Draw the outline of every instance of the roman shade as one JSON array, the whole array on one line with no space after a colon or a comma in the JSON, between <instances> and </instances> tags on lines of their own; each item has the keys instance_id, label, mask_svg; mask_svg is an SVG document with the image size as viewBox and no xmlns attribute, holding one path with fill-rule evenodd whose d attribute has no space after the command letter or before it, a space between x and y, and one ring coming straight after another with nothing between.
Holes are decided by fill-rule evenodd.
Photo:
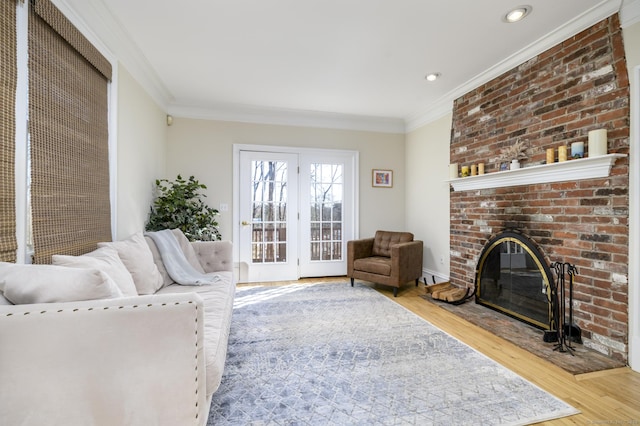
<instances>
[{"instance_id":1,"label":"roman shade","mask_svg":"<svg viewBox=\"0 0 640 426\"><path fill-rule=\"evenodd\" d=\"M29 123L31 174L31 202L34 263L50 263L52 254L79 255L94 250L98 241L111 241L111 221L108 136L108 85L111 78L111 65L49 0L32 0L30 5L28 39L29 63Z\"/></svg>"},{"instance_id":2,"label":"roman shade","mask_svg":"<svg viewBox=\"0 0 640 426\"><path fill-rule=\"evenodd\" d=\"M2 42L0 46L0 261L14 262L16 258L17 243L16 238L15 193L15 109L17 72L16 53L16 0L0 0L0 38Z\"/></svg>"}]
</instances>

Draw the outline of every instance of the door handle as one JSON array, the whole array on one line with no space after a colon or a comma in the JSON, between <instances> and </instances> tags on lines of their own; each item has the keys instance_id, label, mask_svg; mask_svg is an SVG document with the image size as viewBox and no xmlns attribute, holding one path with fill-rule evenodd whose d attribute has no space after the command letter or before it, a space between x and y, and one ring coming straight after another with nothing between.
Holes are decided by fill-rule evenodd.
<instances>
[{"instance_id":1,"label":"door handle","mask_svg":"<svg viewBox=\"0 0 640 426\"><path fill-rule=\"evenodd\" d=\"M247 221L243 221L242 220L241 225L246 226L251 224L251 223Z\"/></svg>"}]
</instances>

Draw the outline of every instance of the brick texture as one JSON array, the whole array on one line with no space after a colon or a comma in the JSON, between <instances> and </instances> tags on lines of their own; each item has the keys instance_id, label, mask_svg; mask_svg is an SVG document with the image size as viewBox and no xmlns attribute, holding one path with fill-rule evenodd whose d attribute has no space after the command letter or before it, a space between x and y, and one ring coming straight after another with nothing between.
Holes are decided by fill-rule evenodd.
<instances>
[{"instance_id":1,"label":"brick texture","mask_svg":"<svg viewBox=\"0 0 640 426\"><path fill-rule=\"evenodd\" d=\"M450 272L452 284L474 287L477 262L484 245L493 236L507 229L516 229L533 240L544 254L546 262L570 262L578 267L574 292L574 318L581 328L585 344L613 358L627 361L628 317L628 209L629 203L628 158L617 160L608 178L573 181L451 193ZM527 158L521 162L523 167L544 163L547 149L582 141L587 149L587 135L590 130L607 128L609 153L629 153L629 82L618 15L613 15L456 100L454 104L450 158L452 163L468 165L484 162L487 174L500 170L502 150L517 142L525 144Z\"/></svg>"}]
</instances>

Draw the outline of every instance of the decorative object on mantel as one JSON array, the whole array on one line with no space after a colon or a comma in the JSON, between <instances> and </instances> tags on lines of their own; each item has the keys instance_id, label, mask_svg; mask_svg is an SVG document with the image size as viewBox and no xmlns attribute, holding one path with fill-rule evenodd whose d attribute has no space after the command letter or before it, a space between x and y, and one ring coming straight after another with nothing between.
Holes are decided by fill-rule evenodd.
<instances>
[{"instance_id":1,"label":"decorative object on mantel","mask_svg":"<svg viewBox=\"0 0 640 426\"><path fill-rule=\"evenodd\" d=\"M477 174L477 166L476 164L472 164L471 167L471 176L476 176Z\"/></svg>"},{"instance_id":2,"label":"decorative object on mantel","mask_svg":"<svg viewBox=\"0 0 640 426\"><path fill-rule=\"evenodd\" d=\"M453 187L453 191L460 191L506 187L544 183L548 183L607 177L617 159L626 158L627 154L609 154L593 158L588 157L571 161L559 162L548 164L541 164L518 169L470 177L463 179L452 179L448 181Z\"/></svg>"},{"instance_id":3,"label":"decorative object on mantel","mask_svg":"<svg viewBox=\"0 0 640 426\"><path fill-rule=\"evenodd\" d=\"M558 149L558 162L563 162L567 161L567 147L565 146L559 146Z\"/></svg>"},{"instance_id":4,"label":"decorative object on mantel","mask_svg":"<svg viewBox=\"0 0 640 426\"><path fill-rule=\"evenodd\" d=\"M588 157L595 157L599 156L606 155L608 150L607 145L607 129L600 129L596 130L589 131L588 136Z\"/></svg>"},{"instance_id":5,"label":"decorative object on mantel","mask_svg":"<svg viewBox=\"0 0 640 426\"><path fill-rule=\"evenodd\" d=\"M501 159L505 162L511 161L509 169L513 170L521 168L520 167L519 159L520 160L528 159L525 153L526 148L524 142L519 141L508 147L501 150ZM505 170L502 164L505 164L501 162L501 170Z\"/></svg>"},{"instance_id":6,"label":"decorative object on mantel","mask_svg":"<svg viewBox=\"0 0 640 426\"><path fill-rule=\"evenodd\" d=\"M449 177L450 179L454 179L459 177L458 170L458 163L451 163L449 166Z\"/></svg>"},{"instance_id":7,"label":"decorative object on mantel","mask_svg":"<svg viewBox=\"0 0 640 426\"><path fill-rule=\"evenodd\" d=\"M469 166L462 166L461 169L461 177L468 177L469 175Z\"/></svg>"},{"instance_id":8,"label":"decorative object on mantel","mask_svg":"<svg viewBox=\"0 0 640 426\"><path fill-rule=\"evenodd\" d=\"M585 157L584 156L584 142L573 142L571 145L571 158L576 159Z\"/></svg>"},{"instance_id":9,"label":"decorative object on mantel","mask_svg":"<svg viewBox=\"0 0 640 426\"><path fill-rule=\"evenodd\" d=\"M482 161L481 163L478 163L478 174L480 175L484 175L485 173L485 165Z\"/></svg>"},{"instance_id":10,"label":"decorative object on mantel","mask_svg":"<svg viewBox=\"0 0 640 426\"><path fill-rule=\"evenodd\" d=\"M550 164L555 162L555 148L548 148L546 151L546 164Z\"/></svg>"}]
</instances>

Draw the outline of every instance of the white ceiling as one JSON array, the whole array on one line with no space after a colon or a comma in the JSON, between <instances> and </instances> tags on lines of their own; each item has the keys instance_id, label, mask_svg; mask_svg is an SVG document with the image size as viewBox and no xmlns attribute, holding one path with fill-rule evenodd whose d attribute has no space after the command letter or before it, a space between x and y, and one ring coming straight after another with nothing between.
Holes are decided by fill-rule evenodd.
<instances>
[{"instance_id":1,"label":"white ceiling","mask_svg":"<svg viewBox=\"0 0 640 426\"><path fill-rule=\"evenodd\" d=\"M56 2L68 7L126 68L155 93L167 111L176 115L264 120L278 116L332 119L361 119L410 128L449 108L454 98L619 10L622 0L244 0L184 0L180 1L124 0L61 0ZM503 23L502 17L511 8L520 5L522 1L534 8L524 21L514 24ZM430 72L439 72L443 76L433 84L423 78Z\"/></svg>"}]
</instances>

